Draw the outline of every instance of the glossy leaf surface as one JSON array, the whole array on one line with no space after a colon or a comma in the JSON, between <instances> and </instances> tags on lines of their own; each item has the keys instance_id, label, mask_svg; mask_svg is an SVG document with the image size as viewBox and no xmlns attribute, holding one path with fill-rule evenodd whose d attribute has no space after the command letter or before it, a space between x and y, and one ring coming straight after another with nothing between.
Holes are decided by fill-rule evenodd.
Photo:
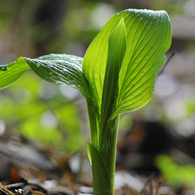
<instances>
[{"instance_id":1,"label":"glossy leaf surface","mask_svg":"<svg viewBox=\"0 0 195 195\"><path fill-rule=\"evenodd\" d=\"M11 62L10 64L5 65L1 65L0 68L0 89L4 88L10 85L16 81L23 73L30 69L30 68L24 59L25 58L17 58L19 59L15 62Z\"/></svg>"},{"instance_id":2,"label":"glossy leaf surface","mask_svg":"<svg viewBox=\"0 0 195 195\"><path fill-rule=\"evenodd\" d=\"M115 118L119 114L124 112L136 110L146 104L152 97L157 74L160 68L165 61L165 54L169 48L171 43L171 23L166 11L139 10L129 9L121 12L113 16L106 24L90 45L84 58L83 67L83 71L90 84L92 92L94 95L97 106L101 111L103 89L108 55L108 46L109 38L114 29L123 17L127 34L127 42L126 51L119 74L119 90L116 102L115 110L110 118L111 119Z\"/></svg>"},{"instance_id":3,"label":"glossy leaf surface","mask_svg":"<svg viewBox=\"0 0 195 195\"><path fill-rule=\"evenodd\" d=\"M83 95L87 96L88 83L85 77L82 72L82 64L83 58L71 55L59 54L52 54L48 55L42 56L36 59L32 59L23 57L19 57L16 62L13 62L7 65L4 65L0 67L0 68L5 71L0 71L0 88L3 88L11 84L15 81L25 72L30 69L31 69L39 76L43 79L49 82L56 84L65 84L70 85L76 88L81 91Z\"/></svg>"}]
</instances>

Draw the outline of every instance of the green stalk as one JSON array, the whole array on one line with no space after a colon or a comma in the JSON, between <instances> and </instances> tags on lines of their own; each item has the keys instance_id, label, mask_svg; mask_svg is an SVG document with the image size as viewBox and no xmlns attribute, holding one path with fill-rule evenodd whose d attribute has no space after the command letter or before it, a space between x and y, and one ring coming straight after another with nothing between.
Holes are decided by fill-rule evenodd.
<instances>
[{"instance_id":1,"label":"green stalk","mask_svg":"<svg viewBox=\"0 0 195 195\"><path fill-rule=\"evenodd\" d=\"M105 129L104 129L107 134L107 138L106 140L102 140L102 143L100 147L100 152L103 156L104 162L105 160L106 167L108 174L110 186L109 194L114 194L114 184L115 170L116 154L116 150L117 140L118 130L119 116L114 119L110 121L108 119L107 124Z\"/></svg>"},{"instance_id":2,"label":"green stalk","mask_svg":"<svg viewBox=\"0 0 195 195\"><path fill-rule=\"evenodd\" d=\"M103 88L100 116L97 108L93 103L88 102L88 107L90 124L91 144L88 144L88 153L90 161L92 165L93 180L94 188L94 195L114 195L114 182L115 168L116 148L118 128L118 122L119 116L111 120L110 119L114 111L116 106L116 102L118 94L118 90L119 74L126 48L126 32L123 17L111 34L109 38L108 45L108 53L107 62L104 81Z\"/></svg>"},{"instance_id":3,"label":"green stalk","mask_svg":"<svg viewBox=\"0 0 195 195\"><path fill-rule=\"evenodd\" d=\"M94 190L94 194L97 195L113 195L114 193L114 183L115 169L116 149L118 129L118 126L119 116L112 120L98 120L97 111L96 107L95 106L92 102L88 101L87 103L89 116L90 129L90 133L91 143L88 143L88 153L89 159L92 165L93 182ZM106 132L102 134L104 135L104 138L101 138L100 134L100 130ZM104 125L101 124L104 121Z\"/></svg>"},{"instance_id":4,"label":"green stalk","mask_svg":"<svg viewBox=\"0 0 195 195\"><path fill-rule=\"evenodd\" d=\"M98 120L97 111L97 110L94 104L91 104L93 103L89 101L87 102L89 117L90 129L90 133L91 143L88 143L87 146L88 154L90 162L92 166L93 182L94 190L94 194L97 195L111 195L113 194L108 192L110 192L112 187L111 186L110 180L108 172L108 169L106 165L104 157L102 155L99 150L99 128L100 124Z\"/></svg>"},{"instance_id":5,"label":"green stalk","mask_svg":"<svg viewBox=\"0 0 195 195\"><path fill-rule=\"evenodd\" d=\"M114 194L114 184L115 170L116 154L117 142L118 128L119 120L119 116L117 117L113 120L112 121L111 129L112 133L110 148L109 153L106 164L108 165L108 172L111 184L112 190L113 191L112 194Z\"/></svg>"},{"instance_id":6,"label":"green stalk","mask_svg":"<svg viewBox=\"0 0 195 195\"><path fill-rule=\"evenodd\" d=\"M105 130L108 132L111 132L110 136L110 143L107 149L105 150L99 146L97 147L94 146L95 143L97 143L96 141L98 141L93 138L93 133L95 133L94 129L90 129L91 133L91 141L95 141L95 142L93 145L92 143L88 143L87 147L88 151L89 159L92 165L93 182L94 190L94 194L97 195L113 195L114 193L114 186L115 166L116 152L116 148L118 129L118 125L119 117L117 117L111 121L107 121L107 125ZM95 123L94 117L90 117L94 115L89 116L90 124L90 128L97 127ZM88 106L89 113L93 113L93 109L91 110L92 107Z\"/></svg>"}]
</instances>

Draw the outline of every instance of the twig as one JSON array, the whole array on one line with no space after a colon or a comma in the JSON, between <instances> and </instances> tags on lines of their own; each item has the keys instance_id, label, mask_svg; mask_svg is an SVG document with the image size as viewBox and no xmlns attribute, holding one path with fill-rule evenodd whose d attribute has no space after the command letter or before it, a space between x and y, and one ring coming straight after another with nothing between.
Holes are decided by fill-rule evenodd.
<instances>
[{"instance_id":1,"label":"twig","mask_svg":"<svg viewBox=\"0 0 195 195\"><path fill-rule=\"evenodd\" d=\"M16 189L23 188L27 185L28 185L32 188L31 186L36 186L38 190L41 190L44 194L51 195L59 194L64 195L75 195L75 193L74 192L62 187L56 187L52 189L48 189L48 190L43 187L43 186L38 183L33 182L29 182L24 179L24 181L22 182L17 183L13 184L10 184L5 186L8 190L15 191Z\"/></svg>"},{"instance_id":2,"label":"twig","mask_svg":"<svg viewBox=\"0 0 195 195\"><path fill-rule=\"evenodd\" d=\"M160 178L156 188L155 194L153 195L157 195L158 191L162 184L162 180L164 179Z\"/></svg>"},{"instance_id":3,"label":"twig","mask_svg":"<svg viewBox=\"0 0 195 195\"><path fill-rule=\"evenodd\" d=\"M27 185L34 186L35 186L40 190L44 192L46 194L48 194L47 190L39 184L37 183L32 182L28 182L28 181L24 179L24 181L22 182L11 184L5 186L8 190L12 190L13 192L13 190L21 188Z\"/></svg>"},{"instance_id":4,"label":"twig","mask_svg":"<svg viewBox=\"0 0 195 195\"><path fill-rule=\"evenodd\" d=\"M23 187L28 183L24 182L21 182L17 183L5 185L6 188L12 191L13 190L18 189Z\"/></svg>"},{"instance_id":5,"label":"twig","mask_svg":"<svg viewBox=\"0 0 195 195\"><path fill-rule=\"evenodd\" d=\"M170 56L169 56L164 64L161 68L158 74L158 76L162 74L163 73L165 68L172 58L176 53L175 49L174 52L173 50Z\"/></svg>"}]
</instances>

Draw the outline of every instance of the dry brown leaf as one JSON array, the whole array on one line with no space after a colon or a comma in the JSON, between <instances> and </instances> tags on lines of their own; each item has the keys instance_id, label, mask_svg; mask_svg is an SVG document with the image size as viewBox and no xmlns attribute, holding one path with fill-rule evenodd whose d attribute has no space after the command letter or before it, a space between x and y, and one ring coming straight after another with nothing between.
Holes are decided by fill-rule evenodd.
<instances>
[{"instance_id":1,"label":"dry brown leaf","mask_svg":"<svg viewBox=\"0 0 195 195\"><path fill-rule=\"evenodd\" d=\"M32 194L33 195L47 195L43 193L38 191L35 191L30 188L30 190Z\"/></svg>"}]
</instances>

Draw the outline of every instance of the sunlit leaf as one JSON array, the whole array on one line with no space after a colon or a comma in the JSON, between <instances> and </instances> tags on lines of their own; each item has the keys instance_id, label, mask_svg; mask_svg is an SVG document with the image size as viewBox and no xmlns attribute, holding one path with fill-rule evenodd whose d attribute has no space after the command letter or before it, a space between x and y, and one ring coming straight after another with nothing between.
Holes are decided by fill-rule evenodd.
<instances>
[{"instance_id":1,"label":"sunlit leaf","mask_svg":"<svg viewBox=\"0 0 195 195\"><path fill-rule=\"evenodd\" d=\"M126 25L128 33L127 40L128 43L127 50L122 66L120 74L119 91L119 96L118 96L115 114L113 116L124 112L136 110L146 104L151 98L153 94L154 86L156 79L158 71L165 61L165 54L169 48L171 43L171 25L170 20L166 12L162 11L155 11L141 10L143 11L136 12L136 11L131 14L133 18L128 20L127 14L125 14L126 20Z\"/></svg>"},{"instance_id":2,"label":"sunlit leaf","mask_svg":"<svg viewBox=\"0 0 195 195\"><path fill-rule=\"evenodd\" d=\"M102 105L101 112L102 122L110 116L115 105L117 96L118 94L118 84L119 74L121 67L126 48L126 31L123 18L121 20L110 36L108 44L108 56L107 60L105 76L103 89L102 100Z\"/></svg>"},{"instance_id":3,"label":"sunlit leaf","mask_svg":"<svg viewBox=\"0 0 195 195\"><path fill-rule=\"evenodd\" d=\"M119 23L116 27L111 34L108 44L108 56L107 60L105 77L104 81L102 98L101 113L101 120L100 137L100 141L101 149L103 149L108 155L109 151L111 142L111 136L112 132L109 129L107 125L107 121L110 117L115 108L116 101L118 94L118 86L119 74L121 67L126 48L126 31L123 18L122 18Z\"/></svg>"},{"instance_id":4,"label":"sunlit leaf","mask_svg":"<svg viewBox=\"0 0 195 195\"><path fill-rule=\"evenodd\" d=\"M5 65L1 65L0 72L0 89L4 88L10 85L16 81L23 73L30 69L30 68L26 62L23 58L17 58L19 59L15 62Z\"/></svg>"},{"instance_id":5,"label":"sunlit leaf","mask_svg":"<svg viewBox=\"0 0 195 195\"><path fill-rule=\"evenodd\" d=\"M0 88L3 88L11 84L15 81L25 72L31 68L36 74L45 80L52 83L57 84L65 84L70 85L76 88L82 92L85 96L87 96L88 83L82 72L82 64L83 58L71 55L59 54L49 54L51 55L46 55L38 58L36 59L32 59L23 57L19 57L16 62L13 62L7 65L3 65L1 69L5 71L0 71Z\"/></svg>"},{"instance_id":6,"label":"sunlit leaf","mask_svg":"<svg viewBox=\"0 0 195 195\"><path fill-rule=\"evenodd\" d=\"M126 51L120 71L119 76L119 92L117 98L115 110L111 117L112 118L123 112L136 110L145 104L151 99L157 74L165 59L165 54L169 48L171 43L171 23L166 11L137 10L129 9L121 12L112 17L106 24L90 45L84 58L83 65L83 71L90 84L92 92L94 95L98 108L101 108L103 88L108 54L108 43L110 35L121 19L124 18L127 35L127 42Z\"/></svg>"}]
</instances>

